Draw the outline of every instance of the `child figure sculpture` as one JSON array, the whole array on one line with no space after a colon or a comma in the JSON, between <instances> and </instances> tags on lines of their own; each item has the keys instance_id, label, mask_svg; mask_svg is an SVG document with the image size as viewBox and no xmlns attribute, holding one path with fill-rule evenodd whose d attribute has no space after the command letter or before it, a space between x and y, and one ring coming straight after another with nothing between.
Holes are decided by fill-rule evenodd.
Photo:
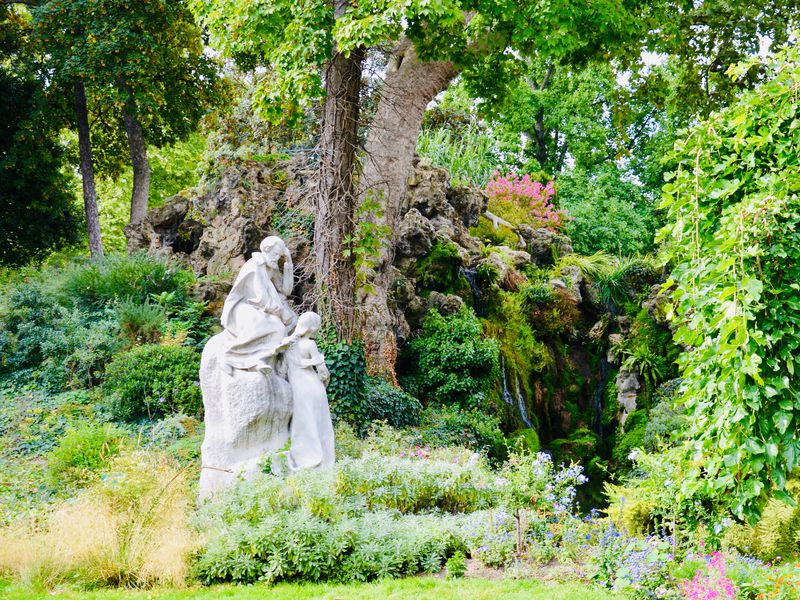
<instances>
[{"instance_id":1,"label":"child figure sculpture","mask_svg":"<svg viewBox=\"0 0 800 600\"><path fill-rule=\"evenodd\" d=\"M330 374L325 364L323 356L318 349L314 339L321 325L321 317L313 312L306 312L299 317L294 333L282 341L280 347L289 346L284 355L288 372L288 380L292 390L293 402L293 411L290 426L290 435L291 443L288 460L288 466L291 471L310 468L333 466L335 459L334 436L326 389Z\"/></svg>"}]
</instances>

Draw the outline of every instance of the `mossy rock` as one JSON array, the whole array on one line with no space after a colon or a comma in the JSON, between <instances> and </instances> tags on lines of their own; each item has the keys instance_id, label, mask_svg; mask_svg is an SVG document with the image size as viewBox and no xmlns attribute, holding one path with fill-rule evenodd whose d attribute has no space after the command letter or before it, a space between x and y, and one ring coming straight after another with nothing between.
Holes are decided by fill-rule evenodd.
<instances>
[{"instance_id":1,"label":"mossy rock","mask_svg":"<svg viewBox=\"0 0 800 600\"><path fill-rule=\"evenodd\" d=\"M509 437L512 447L519 451L532 454L540 451L540 442L538 434L534 428L523 428L512 433Z\"/></svg>"}]
</instances>

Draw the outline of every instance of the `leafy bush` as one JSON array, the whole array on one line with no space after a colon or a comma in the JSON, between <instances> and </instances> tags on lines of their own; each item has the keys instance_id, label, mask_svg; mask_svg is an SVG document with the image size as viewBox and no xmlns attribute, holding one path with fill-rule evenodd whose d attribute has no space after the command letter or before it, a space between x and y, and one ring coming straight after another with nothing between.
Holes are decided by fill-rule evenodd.
<instances>
[{"instance_id":1,"label":"leafy bush","mask_svg":"<svg viewBox=\"0 0 800 600\"><path fill-rule=\"evenodd\" d=\"M436 409L429 408L424 414L419 432L422 443L435 447L450 446L461 446L478 451L495 461L503 460L506 454L506 442L500 427L500 421L496 416L486 414L476 410L467 412L461 411L454 407L443 407Z\"/></svg>"},{"instance_id":2,"label":"leafy bush","mask_svg":"<svg viewBox=\"0 0 800 600\"><path fill-rule=\"evenodd\" d=\"M800 247L797 243L797 231L800 226L800 199L796 192L798 149L796 143L796 91L800 73L800 50L792 45L766 59L756 58L733 69L733 77L757 68L765 72L763 85L742 95L735 104L682 133L671 158L677 166L665 188L664 202L671 223L661 233L662 239L686 241L670 245L677 321L676 341L687 349L680 359L683 380L680 402L686 405L690 425L686 456L704 456L703 470L693 470L682 486L686 493L700 486L728 501L735 516L755 520L771 493L788 500L782 488L800 463L800 438L797 434L800 405L796 401L800 313L797 309L797 289L800 284Z\"/></svg>"},{"instance_id":3,"label":"leafy bush","mask_svg":"<svg viewBox=\"0 0 800 600\"><path fill-rule=\"evenodd\" d=\"M110 459L119 453L125 436L124 432L109 424L84 423L75 428L69 429L56 447L48 455L48 464L51 482L56 487L80 486L92 480L109 463Z\"/></svg>"},{"instance_id":4,"label":"leafy bush","mask_svg":"<svg viewBox=\"0 0 800 600\"><path fill-rule=\"evenodd\" d=\"M143 343L152 343L158 341L161 335L162 329L166 320L166 312L162 306L152 303L148 300L143 303L135 302L129 299L125 299L116 306L116 311L122 333L132 344Z\"/></svg>"},{"instance_id":5,"label":"leafy bush","mask_svg":"<svg viewBox=\"0 0 800 600\"><path fill-rule=\"evenodd\" d=\"M236 523L220 524L207 518L202 520L204 530L209 538L194 564L194 574L205 583L226 581L243 582L293 580L318 581L365 581L428 572L438 572L447 558L463 547L455 533L456 518L427 515L398 515L393 512L377 512L346 518L332 522L304 511L266 514L258 525L245 526Z\"/></svg>"},{"instance_id":6,"label":"leafy bush","mask_svg":"<svg viewBox=\"0 0 800 600\"><path fill-rule=\"evenodd\" d=\"M173 292L182 300L186 299L189 287L194 279L192 273L165 260L142 253L130 255L113 255L101 261L94 261L72 267L64 273L61 292L67 301L88 307L99 307L106 306L115 301L126 299L140 304L146 302L153 293Z\"/></svg>"},{"instance_id":7,"label":"leafy bush","mask_svg":"<svg viewBox=\"0 0 800 600\"><path fill-rule=\"evenodd\" d=\"M454 185L468 185L472 184L482 186L488 181L497 163L494 141L488 134L476 127L471 125L456 133L447 128L423 128L419 135L417 143L417 151L420 156L430 159L432 163L446 168Z\"/></svg>"},{"instance_id":8,"label":"leafy bush","mask_svg":"<svg viewBox=\"0 0 800 600\"><path fill-rule=\"evenodd\" d=\"M495 502L495 492L489 484L490 474L480 459L472 457L465 461L449 462L430 458L428 452L422 449L417 452L401 453L402 456L386 456L370 453L359 460L344 460L339 463L336 485L336 493L344 496L364 498L368 509L385 508L396 509L404 513L417 513L435 509L454 513L474 511L492 506Z\"/></svg>"},{"instance_id":9,"label":"leafy bush","mask_svg":"<svg viewBox=\"0 0 800 600\"><path fill-rule=\"evenodd\" d=\"M199 375L200 355L193 349L179 346L143 345L118 355L107 367L103 390L113 398L112 412L115 418L125 421L133 421L144 417L152 419L171 413L180 412L193 416L200 415L202 411L202 397L198 381Z\"/></svg>"},{"instance_id":10,"label":"leafy bush","mask_svg":"<svg viewBox=\"0 0 800 600\"><path fill-rule=\"evenodd\" d=\"M335 421L344 420L353 425L359 433L363 433L369 420L369 415L367 405L367 383L368 379L364 349L360 343L348 344L343 342L333 343L326 343L322 342L320 347L325 357L326 365L330 372L330 379L327 390L332 416Z\"/></svg>"},{"instance_id":11,"label":"leafy bush","mask_svg":"<svg viewBox=\"0 0 800 600\"><path fill-rule=\"evenodd\" d=\"M499 372L499 354L498 343L494 340L482 338L482 325L470 309L464 308L454 315L442 316L435 309L429 312L423 323L421 336L411 342L410 347L417 360L416 385L415 395L430 402L476 408L485 405L487 392L497 379Z\"/></svg>"},{"instance_id":12,"label":"leafy bush","mask_svg":"<svg viewBox=\"0 0 800 600\"><path fill-rule=\"evenodd\" d=\"M588 255L601 251L620 256L635 256L645 254L653 248L654 233L658 225L652 200L645 196L641 187L624 179L618 170L611 168L591 174L578 170L562 174L558 179L557 196L561 207L567 211L572 219L566 224L566 234L571 238L573 247L577 253Z\"/></svg>"},{"instance_id":13,"label":"leafy bush","mask_svg":"<svg viewBox=\"0 0 800 600\"><path fill-rule=\"evenodd\" d=\"M421 290L423 295L431 291L436 291L447 294L457 294L466 297L470 292L469 284L461 272L463 262L456 246L452 242L437 239L427 254L418 260L414 268L418 286Z\"/></svg>"},{"instance_id":14,"label":"leafy bush","mask_svg":"<svg viewBox=\"0 0 800 600\"><path fill-rule=\"evenodd\" d=\"M418 400L401 389L395 387L383 379L370 377L367 383L367 420L372 421L383 421L396 428L415 426L419 424L422 410L422 406Z\"/></svg>"},{"instance_id":15,"label":"leafy bush","mask_svg":"<svg viewBox=\"0 0 800 600\"><path fill-rule=\"evenodd\" d=\"M457 551L446 561L445 567L449 578L462 578L466 572L466 558L463 552Z\"/></svg>"}]
</instances>

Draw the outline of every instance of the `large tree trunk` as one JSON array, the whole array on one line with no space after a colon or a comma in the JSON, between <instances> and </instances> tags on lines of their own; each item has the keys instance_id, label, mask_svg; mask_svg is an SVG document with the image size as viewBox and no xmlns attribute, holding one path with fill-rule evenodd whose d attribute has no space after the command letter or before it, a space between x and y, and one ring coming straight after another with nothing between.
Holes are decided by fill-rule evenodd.
<instances>
[{"instance_id":1,"label":"large tree trunk","mask_svg":"<svg viewBox=\"0 0 800 600\"><path fill-rule=\"evenodd\" d=\"M85 214L88 233L90 251L92 258L98 259L103 257L103 248L99 222L93 166L87 103L84 83L77 80L74 84L74 97L79 143L79 158L83 192Z\"/></svg>"},{"instance_id":2,"label":"large tree trunk","mask_svg":"<svg viewBox=\"0 0 800 600\"><path fill-rule=\"evenodd\" d=\"M456 75L456 69L450 61L424 62L417 58L413 45L407 40L402 40L395 49L388 66L377 110L369 131L364 167L359 186L360 201L371 199L377 200L383 208L383 214L372 217L380 225L385 225L390 233L389 243L383 246L373 281L359 292L361 336L365 342L369 369L374 374L385 376L394 381L394 369L397 352L395 334L395 318L389 304L388 292L393 282L392 267L395 243L394 237L408 185L408 179L425 110L438 93L445 89Z\"/></svg>"},{"instance_id":3,"label":"large tree trunk","mask_svg":"<svg viewBox=\"0 0 800 600\"><path fill-rule=\"evenodd\" d=\"M334 49L333 55L326 68L325 75L326 98L324 103L319 150L320 157L318 186L316 196L316 216L314 238L316 259L315 272L319 310L324 312L324 317L332 321L341 339L351 341L355 333L354 309L355 301L355 274L352 257L345 246L353 233L356 196L354 185L354 176L358 136L359 102L364 54L360 49L346 56ZM335 11L337 19L343 15L349 5L348 1L336 0Z\"/></svg>"},{"instance_id":4,"label":"large tree trunk","mask_svg":"<svg viewBox=\"0 0 800 600\"><path fill-rule=\"evenodd\" d=\"M141 125L132 109L126 108L123 112L124 125L128 140L133 171L133 187L131 199L130 225L141 223L145 218L148 206L150 179L150 169L145 140Z\"/></svg>"}]
</instances>

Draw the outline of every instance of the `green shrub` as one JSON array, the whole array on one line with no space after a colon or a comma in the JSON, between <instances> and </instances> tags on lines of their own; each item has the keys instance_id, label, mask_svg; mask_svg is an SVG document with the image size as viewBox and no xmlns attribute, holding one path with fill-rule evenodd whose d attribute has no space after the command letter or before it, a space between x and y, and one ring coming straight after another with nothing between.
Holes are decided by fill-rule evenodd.
<instances>
[{"instance_id":1,"label":"green shrub","mask_svg":"<svg viewBox=\"0 0 800 600\"><path fill-rule=\"evenodd\" d=\"M383 421L394 428L400 428L419 425L422 407L418 400L401 389L395 387L383 379L370 377L367 382L366 416L369 421Z\"/></svg>"},{"instance_id":2,"label":"green shrub","mask_svg":"<svg viewBox=\"0 0 800 600\"><path fill-rule=\"evenodd\" d=\"M125 421L133 421L144 417L152 419L171 413L182 412L193 417L202 414L202 397L198 380L200 356L194 349L179 346L143 345L118 355L107 367L103 389L113 400L112 411L115 418Z\"/></svg>"},{"instance_id":3,"label":"green shrub","mask_svg":"<svg viewBox=\"0 0 800 600\"><path fill-rule=\"evenodd\" d=\"M207 518L201 520L207 540L194 565L194 575L205 583L230 581L245 583L260 581L271 583L283 580L353 582L438 572L447 558L463 547L456 534L457 517L446 518L432 515L398 515L394 512L377 512L330 521L303 510L266 515L257 525L219 523Z\"/></svg>"},{"instance_id":4,"label":"green shrub","mask_svg":"<svg viewBox=\"0 0 800 600\"><path fill-rule=\"evenodd\" d=\"M339 463L336 481L336 493L343 497L363 498L368 509L394 508L403 513L418 513L436 509L452 513L469 512L494 506L496 500L495 491L490 484L490 473L482 461L469 459L455 462L439 460L430 457L426 449L418 448L414 451L404 452L399 456L384 456L370 452L359 460L346 459Z\"/></svg>"},{"instance_id":5,"label":"green shrub","mask_svg":"<svg viewBox=\"0 0 800 600\"><path fill-rule=\"evenodd\" d=\"M125 436L124 432L110 424L85 423L77 427L69 429L57 445L47 456L51 484L57 488L81 486L87 483L97 476L98 472L107 466L111 458L118 454Z\"/></svg>"},{"instance_id":6,"label":"green shrub","mask_svg":"<svg viewBox=\"0 0 800 600\"><path fill-rule=\"evenodd\" d=\"M173 292L181 299L186 299L189 287L194 279L192 273L163 259L157 258L147 254L140 253L132 255L113 255L101 261L93 261L74 266L64 273L61 292L68 301L84 306L101 307L123 299L129 299L133 302L143 303L149 299L152 294L160 294L164 292Z\"/></svg>"},{"instance_id":7,"label":"green shrub","mask_svg":"<svg viewBox=\"0 0 800 600\"><path fill-rule=\"evenodd\" d=\"M431 291L436 291L446 294L455 294L465 297L470 296L471 290L468 282L462 273L463 262L456 245L449 241L437 239L428 253L418 261L414 268L417 284L423 295Z\"/></svg>"},{"instance_id":8,"label":"green shrub","mask_svg":"<svg viewBox=\"0 0 800 600\"><path fill-rule=\"evenodd\" d=\"M591 254L602 251L621 256L633 256L647 253L652 249L654 233L658 225L653 204L643 193L640 186L624 180L616 169L605 169L593 175L578 171L562 174L558 180L557 197L560 204L572 218L567 224L566 233L571 239L575 251L582 254Z\"/></svg>"},{"instance_id":9,"label":"green shrub","mask_svg":"<svg viewBox=\"0 0 800 600\"><path fill-rule=\"evenodd\" d=\"M481 323L470 309L464 308L454 315L442 316L435 310L430 311L424 321L421 336L411 342L410 348L416 359L416 396L428 401L447 405L452 404L465 408L477 408L486 405L486 394L499 377L499 350L497 341L483 338Z\"/></svg>"},{"instance_id":10,"label":"green shrub","mask_svg":"<svg viewBox=\"0 0 800 600\"><path fill-rule=\"evenodd\" d=\"M623 433L617 437L615 445L613 449L612 456L615 462L621 465L626 465L630 464L629 456L634 449L643 447L643 441L648 421L648 411L645 409L639 409L629 414L625 422Z\"/></svg>"},{"instance_id":11,"label":"green shrub","mask_svg":"<svg viewBox=\"0 0 800 600\"><path fill-rule=\"evenodd\" d=\"M457 133L446 127L425 128L418 134L417 151L420 156L428 158L435 164L446 168L455 185L467 185L472 184L482 186L488 181L497 165L497 152L493 138L486 132L474 125L470 124Z\"/></svg>"},{"instance_id":12,"label":"green shrub","mask_svg":"<svg viewBox=\"0 0 800 600\"><path fill-rule=\"evenodd\" d=\"M321 349L325 357L325 361L330 373L330 379L327 390L332 416L335 421L344 420L352 424L359 433L364 434L369 420L369 415L367 407L367 374L366 363L363 345L356 343L351 345L343 342L336 343L321 343Z\"/></svg>"},{"instance_id":13,"label":"green shrub","mask_svg":"<svg viewBox=\"0 0 800 600\"><path fill-rule=\"evenodd\" d=\"M466 571L466 559L464 553L460 551L456 551L446 562L445 567L449 578L459 578L463 577Z\"/></svg>"},{"instance_id":14,"label":"green shrub","mask_svg":"<svg viewBox=\"0 0 800 600\"><path fill-rule=\"evenodd\" d=\"M465 412L453 407L443 407L438 409L430 408L424 412L420 430L420 437L423 443L434 447L451 446L461 446L478 451L495 461L503 460L507 454L506 441L500 428L500 421L496 416L486 414L476 410Z\"/></svg>"},{"instance_id":15,"label":"green shrub","mask_svg":"<svg viewBox=\"0 0 800 600\"><path fill-rule=\"evenodd\" d=\"M515 450L520 453L537 454L540 449L540 442L539 437L535 429L531 428L525 428L516 431L509 436L509 441Z\"/></svg>"},{"instance_id":16,"label":"green shrub","mask_svg":"<svg viewBox=\"0 0 800 600\"><path fill-rule=\"evenodd\" d=\"M143 303L136 302L130 299L124 299L115 307L121 331L131 344L144 343L152 343L157 341L161 336L162 329L166 320L166 311L162 306L152 303L148 300Z\"/></svg>"}]
</instances>

